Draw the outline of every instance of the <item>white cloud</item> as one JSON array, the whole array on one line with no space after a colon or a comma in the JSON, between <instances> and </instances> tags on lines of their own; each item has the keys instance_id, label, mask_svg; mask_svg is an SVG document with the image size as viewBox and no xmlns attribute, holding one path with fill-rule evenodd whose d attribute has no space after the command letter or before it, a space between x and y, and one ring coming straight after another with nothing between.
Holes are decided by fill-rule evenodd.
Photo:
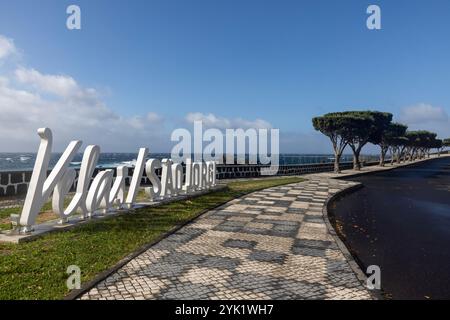
<instances>
[{"instance_id":1,"label":"white cloud","mask_svg":"<svg viewBox=\"0 0 450 320\"><path fill-rule=\"evenodd\" d=\"M436 107L429 104L421 103L415 105L403 108L400 113L400 115L397 120L408 125L408 130L427 130L432 131L437 133L439 138L445 138L450 137L450 120L447 112L444 108L440 107Z\"/></svg>"},{"instance_id":2,"label":"white cloud","mask_svg":"<svg viewBox=\"0 0 450 320\"><path fill-rule=\"evenodd\" d=\"M82 85L69 75L55 74L47 74L35 69L16 65L10 60L9 70L16 70L10 74L0 74L0 152L36 151L40 141L35 131L41 127L50 127L54 134L54 151L63 151L70 140L79 139L83 141L83 146L90 144L99 144L103 151L136 152L139 147L149 146L151 152L162 152L169 151L173 145L170 141L170 133L167 127L175 125L180 119L172 119L170 123L157 113L150 111L142 115L122 116L108 107L97 90ZM270 123L262 119L249 120L241 118L229 118L217 116L211 113L188 113L183 120L183 124L191 124L196 120L203 120L205 128L212 127L220 129L235 128L273 128ZM281 135L281 144L285 146L284 152L292 150L303 152L308 149L296 149L300 146L309 144L310 137L297 135L298 138L304 138L300 144L293 133ZM0 58L13 54L17 51L13 41L0 35ZM320 152L316 147L320 145L328 149L325 138L314 135L315 146L309 151Z\"/></svg>"},{"instance_id":3,"label":"white cloud","mask_svg":"<svg viewBox=\"0 0 450 320\"><path fill-rule=\"evenodd\" d=\"M0 113L2 114L0 122L0 151L35 151L39 140L36 134L36 129L42 127L49 127L54 131L55 145L56 150L62 150L71 139L80 139L84 141L84 145L91 144L99 144L103 151L137 151L137 148L145 146L151 147L153 151L162 151L166 148L160 142L167 139L161 129L162 124L150 120L145 116L124 117L115 113L110 109L98 98L87 100L72 100L60 99L52 100L44 98L40 95L26 90L11 87L6 82L0 82Z\"/></svg>"},{"instance_id":4,"label":"white cloud","mask_svg":"<svg viewBox=\"0 0 450 320\"><path fill-rule=\"evenodd\" d=\"M419 124L428 124L434 122L448 122L448 116L445 110L441 107L436 107L429 104L420 103L415 105L403 108L400 115L400 121L410 125Z\"/></svg>"},{"instance_id":5,"label":"white cloud","mask_svg":"<svg viewBox=\"0 0 450 320\"><path fill-rule=\"evenodd\" d=\"M0 75L0 140L0 151L36 151L39 140L35 131L41 127L50 127L54 133L54 150L62 151L69 141L75 139L83 140L85 146L89 144L97 144L101 146L103 151L124 151L136 152L139 147L148 146L151 151L167 151L171 149L170 134L166 128L166 120L160 115L151 111L144 114L125 117L115 112L107 106L97 90L83 86L70 76L61 74L47 74L35 69L22 66L16 66L9 60L11 64L8 69L15 70L11 75ZM212 114L191 113L186 116L186 121L204 120L206 126L211 126L221 128L271 128L269 122L259 119L249 121L241 118L229 119L216 116ZM0 59L17 51L12 40L0 36Z\"/></svg>"},{"instance_id":6,"label":"white cloud","mask_svg":"<svg viewBox=\"0 0 450 320\"><path fill-rule=\"evenodd\" d=\"M235 118L231 119L223 117L219 117L211 113L205 114L197 112L198 113L188 113L185 118L188 123L192 123L195 121L202 121L204 126L207 127L221 129L235 129L239 128L246 129L250 128L261 129L265 128L268 129L272 128L272 125L268 122L261 119L257 119L253 121L246 120L241 118Z\"/></svg>"},{"instance_id":7,"label":"white cloud","mask_svg":"<svg viewBox=\"0 0 450 320\"><path fill-rule=\"evenodd\" d=\"M13 54L17 51L13 40L0 35L0 59L6 58L8 56Z\"/></svg>"},{"instance_id":8,"label":"white cloud","mask_svg":"<svg viewBox=\"0 0 450 320\"><path fill-rule=\"evenodd\" d=\"M85 146L89 144L97 144L101 146L103 151L125 151L136 152L139 147L148 146L154 151L163 151L168 149L164 142L169 140L169 135L163 131L163 119L157 114L152 112L142 115L127 117L121 116L106 106L99 93L95 89L83 87L74 78L64 75L45 74L31 68L17 67L12 76L0 74L0 137L0 151L36 151L39 140L35 130L41 127L48 127L53 130L55 143L54 149L62 151L70 140L77 139L83 140ZM15 51L15 46L9 49L5 44L4 37L0 36L0 54L4 55ZM7 39L9 44L13 44L12 40Z\"/></svg>"},{"instance_id":9,"label":"white cloud","mask_svg":"<svg viewBox=\"0 0 450 320\"><path fill-rule=\"evenodd\" d=\"M147 115L147 120L152 123L156 123L155 124L163 121L164 120L163 117L154 112L149 112Z\"/></svg>"},{"instance_id":10,"label":"white cloud","mask_svg":"<svg viewBox=\"0 0 450 320\"><path fill-rule=\"evenodd\" d=\"M28 84L36 89L44 92L49 93L62 97L72 97L78 95L84 91L79 87L77 83L72 77L60 75L46 75L41 73L34 69L27 69L22 67L15 70L15 74L18 81L23 84ZM87 89L86 93L92 92L92 89Z\"/></svg>"}]
</instances>

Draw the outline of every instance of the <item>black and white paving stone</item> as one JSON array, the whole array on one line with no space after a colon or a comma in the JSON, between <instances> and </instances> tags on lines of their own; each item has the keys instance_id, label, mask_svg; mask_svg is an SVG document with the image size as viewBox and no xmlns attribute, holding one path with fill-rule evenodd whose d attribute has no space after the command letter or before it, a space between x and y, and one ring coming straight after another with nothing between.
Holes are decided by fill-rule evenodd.
<instances>
[{"instance_id":1,"label":"black and white paving stone","mask_svg":"<svg viewBox=\"0 0 450 320\"><path fill-rule=\"evenodd\" d=\"M84 294L80 299L372 299L371 295L354 273L348 261L330 232L324 219L322 211L327 199L339 191L352 186L353 182L337 180L313 175L304 182L262 190L234 200L215 210L210 211L150 248Z\"/></svg>"}]
</instances>

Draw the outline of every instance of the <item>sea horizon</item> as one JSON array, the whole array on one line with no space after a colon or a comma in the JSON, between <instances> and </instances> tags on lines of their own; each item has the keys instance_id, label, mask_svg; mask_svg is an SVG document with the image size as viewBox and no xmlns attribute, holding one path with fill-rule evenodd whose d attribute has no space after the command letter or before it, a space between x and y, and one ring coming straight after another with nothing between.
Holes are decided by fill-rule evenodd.
<instances>
[{"instance_id":1,"label":"sea horizon","mask_svg":"<svg viewBox=\"0 0 450 320\"><path fill-rule=\"evenodd\" d=\"M36 156L36 152L0 152L0 171L24 171L33 169ZM297 153L280 153L279 160L280 165L312 164L319 163L334 163L334 155L330 153L303 154ZM121 165L126 165L130 167L134 166L137 157L137 153L119 152L104 152L100 154L97 166L99 168L114 168ZM77 153L69 165L77 169L81 164L83 153ZM52 153L49 165L49 169L53 167L63 153L58 152ZM152 153L147 157L159 159L170 158L170 153ZM352 154L343 154L340 162L345 162L352 161ZM378 156L373 154L366 154L361 157L365 159L375 160Z\"/></svg>"}]
</instances>

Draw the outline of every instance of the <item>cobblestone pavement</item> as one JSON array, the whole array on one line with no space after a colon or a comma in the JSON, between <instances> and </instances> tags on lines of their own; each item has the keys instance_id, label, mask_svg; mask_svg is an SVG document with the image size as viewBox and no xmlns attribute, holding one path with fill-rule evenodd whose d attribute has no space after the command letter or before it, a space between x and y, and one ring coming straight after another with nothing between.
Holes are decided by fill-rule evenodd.
<instances>
[{"instance_id":1,"label":"cobblestone pavement","mask_svg":"<svg viewBox=\"0 0 450 320\"><path fill-rule=\"evenodd\" d=\"M310 180L300 183L266 189L234 200L216 210L212 210L163 240L138 256L83 295L80 299L370 299L371 295L358 279L325 224L322 213L324 203L331 195L355 183L312 176Z\"/></svg>"}]
</instances>

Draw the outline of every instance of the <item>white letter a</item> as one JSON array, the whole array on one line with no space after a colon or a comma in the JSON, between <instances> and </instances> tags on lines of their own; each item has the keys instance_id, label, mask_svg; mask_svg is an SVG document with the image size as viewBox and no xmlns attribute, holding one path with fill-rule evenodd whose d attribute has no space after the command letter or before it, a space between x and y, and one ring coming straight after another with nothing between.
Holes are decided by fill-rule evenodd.
<instances>
[{"instance_id":1,"label":"white letter a","mask_svg":"<svg viewBox=\"0 0 450 320\"><path fill-rule=\"evenodd\" d=\"M366 25L369 30L380 30L381 28L381 10L379 6L377 5L370 5L367 9L367 14L371 14L370 15L367 19Z\"/></svg>"},{"instance_id":2,"label":"white letter a","mask_svg":"<svg viewBox=\"0 0 450 320\"><path fill-rule=\"evenodd\" d=\"M66 13L71 15L67 18L66 23L66 25L69 30L72 30L76 29L80 30L81 28L81 10L79 6L75 5L71 5L67 7Z\"/></svg>"}]
</instances>

